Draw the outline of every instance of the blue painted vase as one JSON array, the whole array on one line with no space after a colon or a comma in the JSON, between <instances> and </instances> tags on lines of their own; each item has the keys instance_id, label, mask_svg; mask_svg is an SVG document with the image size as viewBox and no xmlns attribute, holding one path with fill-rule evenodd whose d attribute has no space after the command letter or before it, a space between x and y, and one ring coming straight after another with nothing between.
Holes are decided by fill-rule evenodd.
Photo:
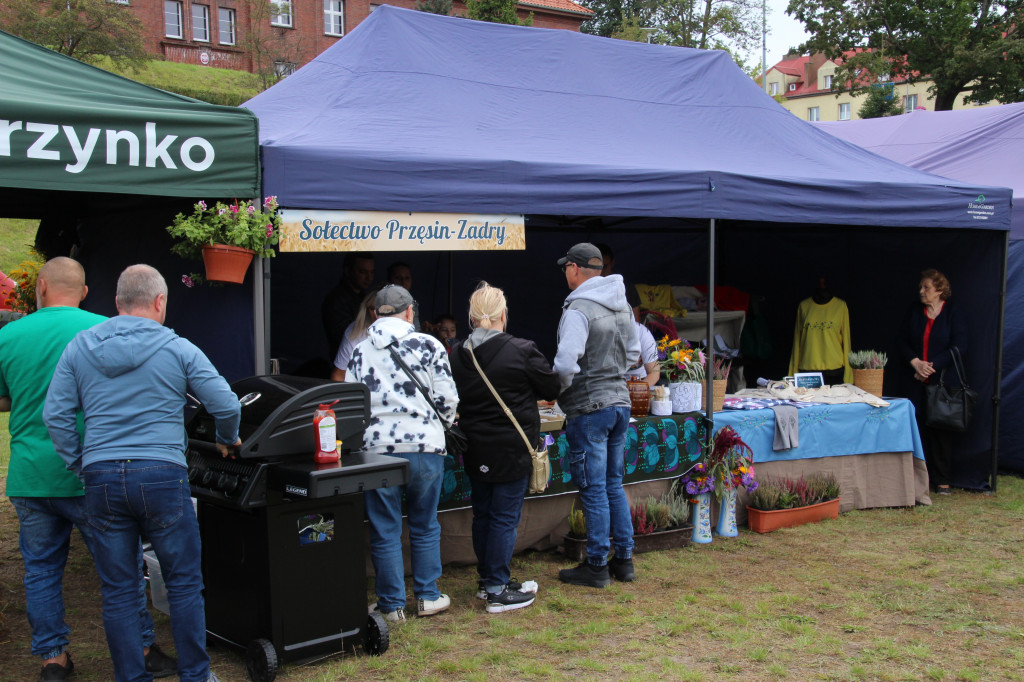
<instances>
[{"instance_id":1,"label":"blue painted vase","mask_svg":"<svg viewBox=\"0 0 1024 682\"><path fill-rule=\"evenodd\" d=\"M696 496L697 503L693 505L693 518L692 522L693 528L691 541L695 543L702 544L706 544L712 542L711 522L710 517L711 497L711 493L703 493Z\"/></svg>"},{"instance_id":2,"label":"blue painted vase","mask_svg":"<svg viewBox=\"0 0 1024 682\"><path fill-rule=\"evenodd\" d=\"M738 536L736 517L736 504L737 494L735 488L729 487L721 497L718 519L715 529L715 533L723 537L734 537Z\"/></svg>"}]
</instances>

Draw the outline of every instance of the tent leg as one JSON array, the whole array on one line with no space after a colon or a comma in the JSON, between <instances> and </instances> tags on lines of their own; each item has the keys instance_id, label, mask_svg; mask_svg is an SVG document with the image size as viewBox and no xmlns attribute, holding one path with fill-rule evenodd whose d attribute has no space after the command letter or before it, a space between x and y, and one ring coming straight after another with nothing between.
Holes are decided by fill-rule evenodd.
<instances>
[{"instance_id":1,"label":"tent leg","mask_svg":"<svg viewBox=\"0 0 1024 682\"><path fill-rule=\"evenodd\" d=\"M716 222L714 218L709 220L708 236L708 279L706 335L707 345L705 352L705 410L708 418L713 420L713 408L714 402L713 389L714 385L713 378L714 320L715 254L716 230Z\"/></svg>"},{"instance_id":2,"label":"tent leg","mask_svg":"<svg viewBox=\"0 0 1024 682\"><path fill-rule=\"evenodd\" d=\"M995 374L992 402L993 406L992 434L991 438L992 446L990 483L991 491L995 495L997 488L999 435L1002 373L1005 313L1008 261L1009 231L1004 236L1004 245L1002 263L999 309L999 322L997 332Z\"/></svg>"},{"instance_id":3,"label":"tent leg","mask_svg":"<svg viewBox=\"0 0 1024 682\"><path fill-rule=\"evenodd\" d=\"M255 258L254 263L253 290L254 322L254 375L269 375L269 344L268 331L270 327L270 310L266 302L269 298L270 274L270 267L269 260L264 258Z\"/></svg>"}]
</instances>

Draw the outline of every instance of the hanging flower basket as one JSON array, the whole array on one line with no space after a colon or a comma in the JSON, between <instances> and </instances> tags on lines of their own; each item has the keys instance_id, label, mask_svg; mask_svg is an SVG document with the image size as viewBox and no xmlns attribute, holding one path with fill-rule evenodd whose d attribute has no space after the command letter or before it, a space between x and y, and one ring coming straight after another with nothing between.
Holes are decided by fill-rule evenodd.
<instances>
[{"instance_id":1,"label":"hanging flower basket","mask_svg":"<svg viewBox=\"0 0 1024 682\"><path fill-rule=\"evenodd\" d=\"M211 281L242 284L254 255L254 250L233 246L216 244L218 245L204 245L201 250L206 271L206 280Z\"/></svg>"}]
</instances>

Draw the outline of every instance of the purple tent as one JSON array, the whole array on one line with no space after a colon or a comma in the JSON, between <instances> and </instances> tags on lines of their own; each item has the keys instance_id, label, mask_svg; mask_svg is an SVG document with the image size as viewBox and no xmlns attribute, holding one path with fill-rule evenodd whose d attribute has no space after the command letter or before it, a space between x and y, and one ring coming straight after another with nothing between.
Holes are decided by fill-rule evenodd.
<instances>
[{"instance_id":1,"label":"purple tent","mask_svg":"<svg viewBox=\"0 0 1024 682\"><path fill-rule=\"evenodd\" d=\"M295 73L245 104L259 116L265 194L276 195L285 208L526 214L528 252L378 254L378 270L399 257L414 266L416 299L433 314L456 313L481 275L506 290L516 315L516 333L535 340L550 355L565 283L554 262L574 242L586 240L614 243L618 271L634 282L701 284L713 280L762 296L776 353L765 361L764 376L782 377L793 330L793 312L819 274L827 272L834 290L860 313L856 342L886 350L923 258L934 263L937 249L957 260L943 267L977 298L969 322L983 330L978 347L998 348L1000 268L1011 206L1011 191L993 185L951 181L885 159L809 126L768 97L725 53L620 41L566 31L492 24L382 6L343 39ZM286 368L324 350L317 298L338 278L340 254L283 254L273 262L270 307L288 312L271 318L271 349ZM990 477L993 377L978 383L982 404L962 458L970 462L961 485L984 488ZM908 248L907 241L926 237L927 248Z\"/></svg>"},{"instance_id":2,"label":"purple tent","mask_svg":"<svg viewBox=\"0 0 1024 682\"><path fill-rule=\"evenodd\" d=\"M916 111L898 116L854 121L819 123L815 126L839 138L906 165L963 182L1012 187L1016 208L1012 215L1006 284L1005 310L1018 311L1024 304L1024 162L1024 102L999 106L940 112ZM1024 413L1024 320L1018 314L1005 316L1001 392L1001 406L1007 416ZM998 438L1000 470L1024 472L1024 432L1016 428L1016 420L1008 419L1000 423Z\"/></svg>"}]
</instances>

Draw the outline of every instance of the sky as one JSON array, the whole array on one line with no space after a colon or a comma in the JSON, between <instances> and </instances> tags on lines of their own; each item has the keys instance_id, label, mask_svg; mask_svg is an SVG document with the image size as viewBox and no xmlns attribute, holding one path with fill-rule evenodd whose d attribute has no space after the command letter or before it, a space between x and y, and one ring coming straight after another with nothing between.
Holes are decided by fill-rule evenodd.
<instances>
[{"instance_id":1,"label":"sky","mask_svg":"<svg viewBox=\"0 0 1024 682\"><path fill-rule=\"evenodd\" d=\"M767 64L768 68L784 58L789 48L797 45L810 37L804 33L802 24L795 19L785 14L789 0L767 0L767 21L769 32L767 39ZM759 48L751 61L759 63L761 58L761 51Z\"/></svg>"}]
</instances>

